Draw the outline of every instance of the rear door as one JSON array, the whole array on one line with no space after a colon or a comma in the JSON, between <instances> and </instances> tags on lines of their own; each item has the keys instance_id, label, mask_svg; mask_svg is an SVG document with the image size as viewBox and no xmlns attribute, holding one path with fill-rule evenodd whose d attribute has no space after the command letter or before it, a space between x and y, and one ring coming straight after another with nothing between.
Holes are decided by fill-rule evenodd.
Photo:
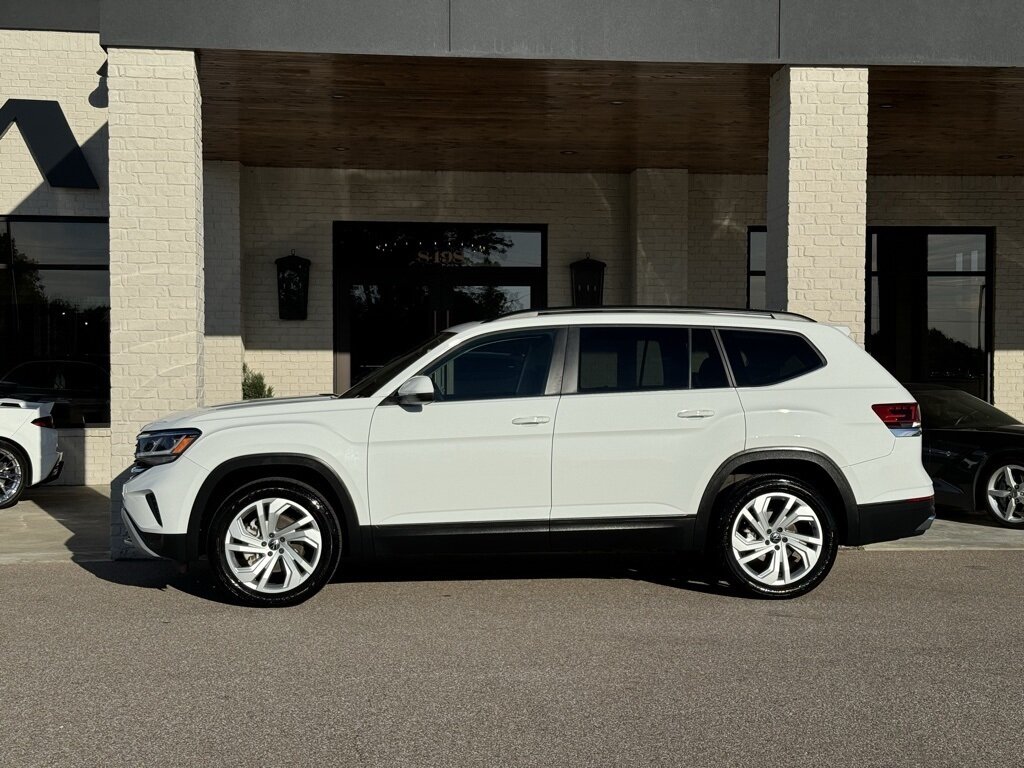
<instances>
[{"instance_id":1,"label":"rear door","mask_svg":"<svg viewBox=\"0 0 1024 768\"><path fill-rule=\"evenodd\" d=\"M715 337L711 329L665 325L657 326L583 326L571 329L563 394L555 425L552 457L552 537L557 548L557 535L585 529L610 530L621 522L625 530L634 524L655 531L658 519L676 520L696 515L701 497L710 477L727 458L743 449L745 435L744 416L737 394L729 383Z\"/></svg>"}]
</instances>

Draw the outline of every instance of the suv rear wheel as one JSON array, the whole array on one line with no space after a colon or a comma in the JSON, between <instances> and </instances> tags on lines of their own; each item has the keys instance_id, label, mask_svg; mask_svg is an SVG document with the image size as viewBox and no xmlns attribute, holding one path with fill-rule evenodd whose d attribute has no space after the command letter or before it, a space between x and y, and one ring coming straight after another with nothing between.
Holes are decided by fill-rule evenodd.
<instances>
[{"instance_id":1,"label":"suv rear wheel","mask_svg":"<svg viewBox=\"0 0 1024 768\"><path fill-rule=\"evenodd\" d=\"M797 478L757 476L738 484L729 492L720 521L717 542L723 571L730 582L752 595L773 598L790 598L807 593L823 580L833 565L838 548L837 529L827 503L813 487Z\"/></svg>"},{"instance_id":2,"label":"suv rear wheel","mask_svg":"<svg viewBox=\"0 0 1024 768\"><path fill-rule=\"evenodd\" d=\"M336 569L341 553L341 527L336 513L321 493L307 484L285 478L274 478L245 485L229 495L214 515L208 544L210 560L220 583L236 600L251 605L272 607L293 605L308 599L327 583Z\"/></svg>"}]
</instances>

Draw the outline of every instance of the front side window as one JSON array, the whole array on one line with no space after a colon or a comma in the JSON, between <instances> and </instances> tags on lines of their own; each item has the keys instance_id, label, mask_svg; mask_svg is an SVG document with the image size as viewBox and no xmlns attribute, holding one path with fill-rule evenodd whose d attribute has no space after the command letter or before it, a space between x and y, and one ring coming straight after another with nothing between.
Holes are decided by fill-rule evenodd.
<instances>
[{"instance_id":1,"label":"front side window","mask_svg":"<svg viewBox=\"0 0 1024 768\"><path fill-rule=\"evenodd\" d=\"M460 401L486 399L542 396L545 392L557 331L553 329L539 329L520 332L488 336L462 346L423 372L433 380L437 401Z\"/></svg>"},{"instance_id":2,"label":"front side window","mask_svg":"<svg viewBox=\"0 0 1024 768\"><path fill-rule=\"evenodd\" d=\"M754 330L720 329L720 334L738 387L764 386L786 381L803 375L824 366L821 356L807 340L798 334Z\"/></svg>"},{"instance_id":3,"label":"front side window","mask_svg":"<svg viewBox=\"0 0 1024 768\"><path fill-rule=\"evenodd\" d=\"M73 427L110 424L109 372L109 348L110 326L108 226L106 220L80 219L48 219L11 217L0 221L0 396L54 403L53 414L56 426Z\"/></svg>"}]
</instances>

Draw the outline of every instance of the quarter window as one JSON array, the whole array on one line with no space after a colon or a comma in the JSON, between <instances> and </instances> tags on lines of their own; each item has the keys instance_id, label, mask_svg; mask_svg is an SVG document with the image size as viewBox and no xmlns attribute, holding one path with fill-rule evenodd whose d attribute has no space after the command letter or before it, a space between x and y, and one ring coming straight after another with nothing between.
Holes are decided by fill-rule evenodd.
<instances>
[{"instance_id":1,"label":"quarter window","mask_svg":"<svg viewBox=\"0 0 1024 768\"><path fill-rule=\"evenodd\" d=\"M542 396L545 391L557 331L552 328L534 331L486 337L458 349L425 372L433 381L438 400L449 401Z\"/></svg>"},{"instance_id":2,"label":"quarter window","mask_svg":"<svg viewBox=\"0 0 1024 768\"><path fill-rule=\"evenodd\" d=\"M737 385L741 387L770 385L798 377L824 366L824 362L819 354L805 338L796 334L749 330L719 329Z\"/></svg>"}]
</instances>

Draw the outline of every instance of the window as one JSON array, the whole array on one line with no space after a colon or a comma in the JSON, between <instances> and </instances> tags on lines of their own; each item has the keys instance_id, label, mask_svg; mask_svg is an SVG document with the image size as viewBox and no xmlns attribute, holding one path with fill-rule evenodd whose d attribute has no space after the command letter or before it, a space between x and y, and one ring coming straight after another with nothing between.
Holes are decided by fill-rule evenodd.
<instances>
[{"instance_id":1,"label":"window","mask_svg":"<svg viewBox=\"0 0 1024 768\"><path fill-rule=\"evenodd\" d=\"M578 391L586 392L628 391L689 388L690 363L689 350L689 329L677 327L639 327L580 327L579 332L579 368Z\"/></svg>"},{"instance_id":2,"label":"window","mask_svg":"<svg viewBox=\"0 0 1024 768\"><path fill-rule=\"evenodd\" d=\"M824 366L821 356L807 340L796 334L749 330L720 329L720 333L737 385L741 387L770 385L798 377Z\"/></svg>"},{"instance_id":3,"label":"window","mask_svg":"<svg viewBox=\"0 0 1024 768\"><path fill-rule=\"evenodd\" d=\"M544 395L557 331L553 329L540 330L491 336L472 342L458 349L425 372L433 381L438 401L459 401L496 398L534 397Z\"/></svg>"},{"instance_id":4,"label":"window","mask_svg":"<svg viewBox=\"0 0 1024 768\"><path fill-rule=\"evenodd\" d=\"M97 219L62 219L47 217L0 217L0 362L0 396L54 402L53 416L58 426L66 427L109 424L109 256L107 220Z\"/></svg>"},{"instance_id":5,"label":"window","mask_svg":"<svg viewBox=\"0 0 1024 768\"><path fill-rule=\"evenodd\" d=\"M691 385L693 389L723 388L729 386L727 374L711 329L695 329L691 330Z\"/></svg>"},{"instance_id":6,"label":"window","mask_svg":"<svg viewBox=\"0 0 1024 768\"><path fill-rule=\"evenodd\" d=\"M747 248L748 262L748 275L747 308L754 309L765 309L767 305L766 298L766 266L767 234L766 227L760 226L753 226L748 228Z\"/></svg>"}]
</instances>

